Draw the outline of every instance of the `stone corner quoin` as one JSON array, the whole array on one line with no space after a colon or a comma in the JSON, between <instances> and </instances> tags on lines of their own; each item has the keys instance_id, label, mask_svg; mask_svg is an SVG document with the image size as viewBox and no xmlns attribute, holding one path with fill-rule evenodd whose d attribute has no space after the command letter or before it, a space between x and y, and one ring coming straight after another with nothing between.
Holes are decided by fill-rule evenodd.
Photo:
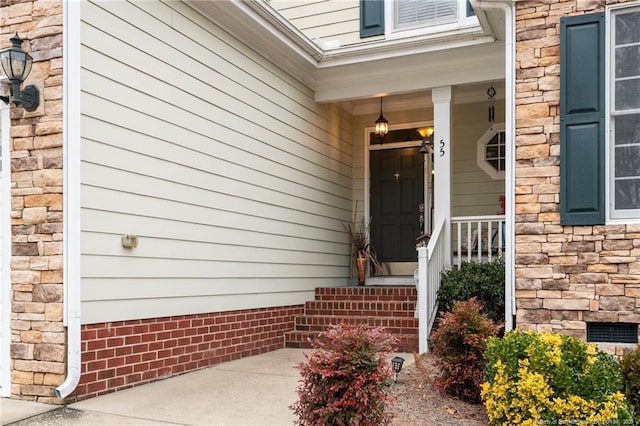
<instances>
[{"instance_id":1,"label":"stone corner quoin","mask_svg":"<svg viewBox=\"0 0 640 426\"><path fill-rule=\"evenodd\" d=\"M66 336L63 324L63 264L62 260L63 212L63 132L63 65L62 61L63 33L63 0L31 1L0 0L0 13L3 17L0 45L2 51L10 46L9 38L17 32L23 40L22 48L34 58L32 70L25 83L34 85L40 89L40 104L35 111L29 112L20 107L11 106L10 148L11 152L11 223L12 227L11 288L11 398L59 404L61 400L55 397L54 389L64 381L66 372Z\"/></svg>"}]
</instances>

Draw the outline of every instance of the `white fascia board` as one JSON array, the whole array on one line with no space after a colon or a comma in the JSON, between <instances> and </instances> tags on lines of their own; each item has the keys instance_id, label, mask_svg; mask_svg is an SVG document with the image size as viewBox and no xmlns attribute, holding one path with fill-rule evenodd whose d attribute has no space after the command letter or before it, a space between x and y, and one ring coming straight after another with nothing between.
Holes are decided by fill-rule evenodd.
<instances>
[{"instance_id":1,"label":"white fascia board","mask_svg":"<svg viewBox=\"0 0 640 426\"><path fill-rule=\"evenodd\" d=\"M323 53L321 49L316 46L299 31L264 2L255 0L243 2L238 0L218 1L186 0L185 3L253 49L294 77L308 86L313 88L315 81L313 74Z\"/></svg>"},{"instance_id":2,"label":"white fascia board","mask_svg":"<svg viewBox=\"0 0 640 426\"><path fill-rule=\"evenodd\" d=\"M480 26L427 35L376 41L369 44L352 45L325 51L322 59L319 64L319 68L325 68L373 61L381 59L411 55L449 49L463 46L493 42L494 38L480 30Z\"/></svg>"},{"instance_id":3,"label":"white fascia board","mask_svg":"<svg viewBox=\"0 0 640 426\"><path fill-rule=\"evenodd\" d=\"M504 48L498 43L466 45L457 49L451 49L403 57L389 58L363 64L355 64L318 70L315 91L315 101L320 102L332 102L377 96L384 94L413 92L443 86L452 86L482 82L490 82L504 79Z\"/></svg>"},{"instance_id":4,"label":"white fascia board","mask_svg":"<svg viewBox=\"0 0 640 426\"><path fill-rule=\"evenodd\" d=\"M491 22L488 16L486 11L477 7L473 7L475 4L471 3L475 13L476 17L482 28L486 30L489 33L495 38L496 34L494 25L491 25Z\"/></svg>"},{"instance_id":5,"label":"white fascia board","mask_svg":"<svg viewBox=\"0 0 640 426\"><path fill-rule=\"evenodd\" d=\"M247 14L260 23L266 28L272 30L277 30L280 39L306 58L311 63L315 65L323 58L324 54L323 50L314 43L296 27L293 25L265 1L257 0L246 0L248 1L233 0L233 2Z\"/></svg>"}]
</instances>

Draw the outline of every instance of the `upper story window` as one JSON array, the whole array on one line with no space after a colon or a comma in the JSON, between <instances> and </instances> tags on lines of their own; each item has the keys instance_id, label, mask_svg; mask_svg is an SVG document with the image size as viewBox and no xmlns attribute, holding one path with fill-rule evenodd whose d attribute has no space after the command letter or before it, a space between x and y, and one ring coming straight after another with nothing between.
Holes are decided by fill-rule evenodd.
<instances>
[{"instance_id":1,"label":"upper story window","mask_svg":"<svg viewBox=\"0 0 640 426\"><path fill-rule=\"evenodd\" d=\"M473 10L468 4L469 0L386 0L385 4L386 38L402 37L453 30L469 25L477 25L477 18L473 15Z\"/></svg>"},{"instance_id":2,"label":"upper story window","mask_svg":"<svg viewBox=\"0 0 640 426\"><path fill-rule=\"evenodd\" d=\"M479 23L469 0L360 0L360 38L385 35L385 39L393 39L426 35L436 35L440 33L471 30L475 30Z\"/></svg>"},{"instance_id":3,"label":"upper story window","mask_svg":"<svg viewBox=\"0 0 640 426\"><path fill-rule=\"evenodd\" d=\"M394 9L394 30L411 28L424 25L456 21L458 17L458 0L395 0Z\"/></svg>"}]
</instances>

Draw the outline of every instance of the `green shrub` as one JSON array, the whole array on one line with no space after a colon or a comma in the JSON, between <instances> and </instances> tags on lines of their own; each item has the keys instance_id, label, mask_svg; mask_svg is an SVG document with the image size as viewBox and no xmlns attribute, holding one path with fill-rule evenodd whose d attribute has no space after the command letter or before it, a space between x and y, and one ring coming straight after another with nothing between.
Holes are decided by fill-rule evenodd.
<instances>
[{"instance_id":1,"label":"green shrub","mask_svg":"<svg viewBox=\"0 0 640 426\"><path fill-rule=\"evenodd\" d=\"M327 331L320 333L313 343L315 350L310 354L305 354L306 361L298 364L302 377L297 390L298 401L290 407L298 417L296 424L308 426L387 425L392 419L387 407L392 400L389 394L390 387L393 383L393 373L389 359L397 340L379 327L369 327L365 325L340 325L329 326Z\"/></svg>"},{"instance_id":2,"label":"green shrub","mask_svg":"<svg viewBox=\"0 0 640 426\"><path fill-rule=\"evenodd\" d=\"M477 297L484 310L495 323L503 323L505 319L505 266L503 257L499 257L491 262L462 262L460 269L447 271L442 274L440 288L437 295L440 312L450 312L457 301L465 301L473 297Z\"/></svg>"},{"instance_id":3,"label":"green shrub","mask_svg":"<svg viewBox=\"0 0 640 426\"><path fill-rule=\"evenodd\" d=\"M486 363L485 374L486 381L482 386L481 394L491 423L496 425L529 424L632 424L631 410L622 391L622 377L619 365L613 357L597 350L594 344L587 344L581 340L564 335L546 332L542 333L512 331L505 334L503 339L489 338L484 355Z\"/></svg>"},{"instance_id":4,"label":"green shrub","mask_svg":"<svg viewBox=\"0 0 640 426\"><path fill-rule=\"evenodd\" d=\"M486 345L486 339L497 334L500 327L480 312L482 306L473 298L465 302L457 302L451 311L444 314L437 330L432 333L433 345L432 349L435 356L435 365L440 369L440 375L434 382L435 386L448 393L466 401L476 403L480 401L480 386L483 380L483 359L482 355Z\"/></svg>"},{"instance_id":5,"label":"green shrub","mask_svg":"<svg viewBox=\"0 0 640 426\"><path fill-rule=\"evenodd\" d=\"M629 402L629 404L633 406L636 418L636 423L640 425L640 348L636 348L635 350L624 355L621 360L621 367L623 378L623 382L626 396Z\"/></svg>"}]
</instances>

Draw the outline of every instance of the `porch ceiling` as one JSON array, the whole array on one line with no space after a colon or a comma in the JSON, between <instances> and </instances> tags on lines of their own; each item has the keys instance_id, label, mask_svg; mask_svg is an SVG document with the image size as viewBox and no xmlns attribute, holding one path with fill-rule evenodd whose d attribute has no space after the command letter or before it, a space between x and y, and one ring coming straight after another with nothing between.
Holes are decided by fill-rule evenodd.
<instances>
[{"instance_id":1,"label":"porch ceiling","mask_svg":"<svg viewBox=\"0 0 640 426\"><path fill-rule=\"evenodd\" d=\"M470 44L451 49L428 52L407 56L390 58L320 69L316 71L315 95L318 102L328 102L347 101L353 99L401 94L428 90L435 87L448 86L459 86L504 80L504 46L500 43L483 43L481 44Z\"/></svg>"},{"instance_id":2,"label":"porch ceiling","mask_svg":"<svg viewBox=\"0 0 640 426\"><path fill-rule=\"evenodd\" d=\"M487 90L491 84L496 89L496 101L503 101L505 97L504 80L498 80L479 83L457 85L453 87L453 104L461 104L475 102L482 102L487 100ZM384 101L384 112L401 111L416 109L429 109L433 107L430 90L419 90L412 92L385 96ZM345 109L355 115L377 114L380 110L380 103L378 97L366 97L340 102Z\"/></svg>"}]
</instances>

